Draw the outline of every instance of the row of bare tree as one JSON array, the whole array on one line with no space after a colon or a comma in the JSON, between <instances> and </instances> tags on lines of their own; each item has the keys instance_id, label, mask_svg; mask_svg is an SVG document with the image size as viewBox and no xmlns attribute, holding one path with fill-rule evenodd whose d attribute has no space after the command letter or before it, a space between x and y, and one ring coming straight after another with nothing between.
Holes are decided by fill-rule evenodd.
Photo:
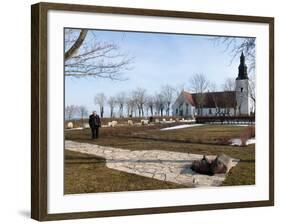
<instances>
[{"instance_id":1,"label":"row of bare tree","mask_svg":"<svg viewBox=\"0 0 281 224\"><path fill-rule=\"evenodd\" d=\"M104 116L104 109L107 104L110 110L110 117L113 117L115 114L114 110L117 110L120 117L128 116L126 117L137 116L142 117L149 114L152 116L156 114L162 116L164 116L164 111L168 117L170 115L171 107L173 101L178 93L175 88L170 85L162 86L160 91L155 93L154 95L148 94L147 90L143 88L138 88L129 92L120 92L114 96L107 97L104 93L99 93L95 96L94 100L95 104L99 106L101 118Z\"/></svg>"},{"instance_id":2,"label":"row of bare tree","mask_svg":"<svg viewBox=\"0 0 281 224\"><path fill-rule=\"evenodd\" d=\"M184 88L184 84L179 87L174 87L168 84L161 87L160 91L155 93L154 95L148 94L147 90L143 88L138 88L129 92L120 92L114 96L107 97L104 93L98 93L94 99L95 104L99 106L101 118L104 116L104 109L107 105L110 110L110 117L114 117L116 111L119 117L123 117L125 116L130 117L135 116L142 117L146 115L155 116L153 115L164 116L171 116L171 106ZM220 89L218 89L216 84L209 81L204 74L194 74L189 81L189 89L191 92L196 93L197 110L202 113L204 103L206 94L203 94L209 91L215 103L223 100L217 98L216 91L235 91L235 80L231 78L227 78ZM225 108L233 108L237 107L236 102L227 98L229 95L225 94ZM253 79L250 79L249 92L254 103L255 101L255 84Z\"/></svg>"},{"instance_id":3,"label":"row of bare tree","mask_svg":"<svg viewBox=\"0 0 281 224\"><path fill-rule=\"evenodd\" d=\"M144 117L145 115L150 116L158 115L159 116L171 116L171 107L176 99L184 89L184 84L180 86L176 87L167 84L161 87L160 91L152 95L148 93L146 89L142 88L138 88L129 92L120 92L113 96L107 96L103 93L96 94L94 98L94 102L99 108L100 116L104 117L105 108L107 105L110 111L109 116L113 118L116 114L120 117ZM221 99L217 99L216 91L235 91L235 80L231 78L227 78L219 90L216 84L209 81L204 74L194 74L189 81L189 90L194 93L196 93L196 97L197 107L199 114L202 113L204 101L205 101L205 93L210 92L214 102L222 101ZM65 115L68 120L78 116L82 119L89 114L86 106L79 106L71 105L65 107ZM255 104L255 84L254 79L250 79L250 83L249 88L250 96ZM236 101L229 101L227 93L224 100L225 102L225 108L233 108L240 106L236 105Z\"/></svg>"},{"instance_id":4,"label":"row of bare tree","mask_svg":"<svg viewBox=\"0 0 281 224\"><path fill-rule=\"evenodd\" d=\"M76 117L80 117L83 122L83 119L88 115L88 111L86 107L84 106L69 105L65 107L65 116L66 120L71 120Z\"/></svg>"}]
</instances>

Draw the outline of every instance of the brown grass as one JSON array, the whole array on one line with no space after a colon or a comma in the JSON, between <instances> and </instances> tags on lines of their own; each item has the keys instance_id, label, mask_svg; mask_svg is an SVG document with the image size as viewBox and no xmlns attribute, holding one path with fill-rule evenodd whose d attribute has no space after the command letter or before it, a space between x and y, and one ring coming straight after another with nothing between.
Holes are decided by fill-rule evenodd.
<instances>
[{"instance_id":1,"label":"brown grass","mask_svg":"<svg viewBox=\"0 0 281 224\"><path fill-rule=\"evenodd\" d=\"M67 131L65 133L65 138L71 140L82 142L86 142L105 146L109 146L133 150L162 150L211 155L225 154L242 161L229 173L224 185L248 185L255 184L255 145L250 145L243 147L244 148L221 144L223 138L225 142L232 138L238 138L245 127L225 125L207 125L190 128L165 131L158 130L166 125L156 125L154 126L139 126L107 128L101 128L100 133L100 138L96 140L90 140L90 129ZM83 183L89 191L97 192L98 187L96 186L97 182L89 180L87 175L93 176L93 179L107 167L100 167L99 172L95 172L88 167L88 174L82 173L80 167L76 173L79 182L69 176L66 178L70 178L66 183L70 185L74 185L78 182ZM104 181L109 183L110 190L99 188L101 191L118 191L124 187L123 190L128 190L128 183L124 182L122 186L115 186L111 180L110 173L100 180L100 183ZM159 186L156 184L149 189L163 189L163 185L158 180ZM139 187L131 185L130 190L145 188L143 185ZM124 177L129 174L120 172L125 180L129 180ZM117 175L114 181L118 183ZM74 173L75 168L70 168ZM147 178L147 180L154 181L153 179ZM69 167L69 163L66 163L66 167ZM141 179L144 177L137 177Z\"/></svg>"},{"instance_id":2,"label":"brown grass","mask_svg":"<svg viewBox=\"0 0 281 224\"><path fill-rule=\"evenodd\" d=\"M174 126L179 124L173 123L175 124L161 124L149 126L119 126L112 128L101 128L100 131L101 135L101 139L97 140L99 145L100 142L102 145L105 139L110 142L112 138L116 138L120 139L123 138L131 140L136 141L136 139L151 140L162 142L187 143L203 144L220 145L226 145L231 138L239 138L240 135L244 128L239 126L231 126L227 125L223 126L217 125L201 126L190 128L170 130L168 131L162 131L159 129L166 127ZM79 141L83 141L92 142L90 139L90 129L86 129L84 130L66 131L65 134L66 139L70 139Z\"/></svg>"},{"instance_id":3,"label":"brown grass","mask_svg":"<svg viewBox=\"0 0 281 224\"><path fill-rule=\"evenodd\" d=\"M83 193L104 192L133 191L142 190L165 189L183 188L184 186L177 184L158 180L141 176L118 171L116 170L110 169L105 166L105 159L94 156L71 151L65 149L65 183L64 187L65 194Z\"/></svg>"}]
</instances>

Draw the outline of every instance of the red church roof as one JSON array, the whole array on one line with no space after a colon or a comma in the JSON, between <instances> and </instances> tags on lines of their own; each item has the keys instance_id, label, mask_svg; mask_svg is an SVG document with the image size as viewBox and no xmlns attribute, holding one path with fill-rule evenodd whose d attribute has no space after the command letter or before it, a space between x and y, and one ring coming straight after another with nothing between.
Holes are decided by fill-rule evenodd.
<instances>
[{"instance_id":1,"label":"red church roof","mask_svg":"<svg viewBox=\"0 0 281 224\"><path fill-rule=\"evenodd\" d=\"M203 101L201 106L204 108L213 108L220 107L220 108L235 107L236 105L236 96L235 91L214 92L207 92L202 94L198 93L191 93L184 91L181 94L186 102L187 102L193 106L198 107L202 98Z\"/></svg>"}]
</instances>

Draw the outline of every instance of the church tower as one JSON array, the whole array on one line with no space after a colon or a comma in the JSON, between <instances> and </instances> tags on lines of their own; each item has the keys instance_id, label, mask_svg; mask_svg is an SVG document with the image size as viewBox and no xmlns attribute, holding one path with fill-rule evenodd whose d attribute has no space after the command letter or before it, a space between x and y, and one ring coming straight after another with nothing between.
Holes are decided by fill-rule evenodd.
<instances>
[{"instance_id":1,"label":"church tower","mask_svg":"<svg viewBox=\"0 0 281 224\"><path fill-rule=\"evenodd\" d=\"M238 76L236 79L236 85L235 89L236 93L237 111L236 115L250 115L251 111L251 101L249 89L249 80L247 72L247 67L245 63L245 57L243 53L243 51L240 57L240 64L238 68Z\"/></svg>"}]
</instances>

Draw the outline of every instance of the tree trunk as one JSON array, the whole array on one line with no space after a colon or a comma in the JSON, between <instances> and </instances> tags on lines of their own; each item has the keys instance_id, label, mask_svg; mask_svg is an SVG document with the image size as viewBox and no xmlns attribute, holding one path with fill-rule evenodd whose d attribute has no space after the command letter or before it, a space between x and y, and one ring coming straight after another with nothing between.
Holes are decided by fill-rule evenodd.
<instances>
[{"instance_id":1,"label":"tree trunk","mask_svg":"<svg viewBox=\"0 0 281 224\"><path fill-rule=\"evenodd\" d=\"M65 59L66 60L70 59L80 47L83 43L86 37L88 31L86 29L82 29L79 36L75 42L64 55Z\"/></svg>"},{"instance_id":2,"label":"tree trunk","mask_svg":"<svg viewBox=\"0 0 281 224\"><path fill-rule=\"evenodd\" d=\"M100 110L101 110L101 118L103 118L104 108L102 106Z\"/></svg>"},{"instance_id":3,"label":"tree trunk","mask_svg":"<svg viewBox=\"0 0 281 224\"><path fill-rule=\"evenodd\" d=\"M169 101L167 111L167 115L170 116L170 103Z\"/></svg>"}]
</instances>

